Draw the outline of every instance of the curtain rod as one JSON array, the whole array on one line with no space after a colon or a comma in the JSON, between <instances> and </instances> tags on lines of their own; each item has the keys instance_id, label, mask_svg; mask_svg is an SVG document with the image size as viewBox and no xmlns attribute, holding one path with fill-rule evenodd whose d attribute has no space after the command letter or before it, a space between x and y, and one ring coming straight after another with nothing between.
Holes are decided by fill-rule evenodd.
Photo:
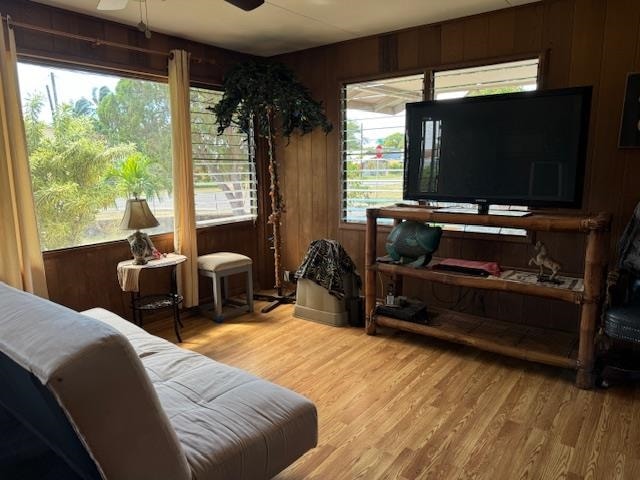
<instances>
[{"instance_id":1,"label":"curtain rod","mask_svg":"<svg viewBox=\"0 0 640 480\"><path fill-rule=\"evenodd\" d=\"M47 27L43 27L15 21L8 15L0 15L1 20L7 23L8 28L15 27L61 37L68 38L91 43L96 47L101 46L105 46L124 49L142 53L165 56L170 58L173 53L139 47L112 41L75 34L53 29ZM216 64L215 60L205 59L191 56L191 61L198 63Z\"/></svg>"}]
</instances>

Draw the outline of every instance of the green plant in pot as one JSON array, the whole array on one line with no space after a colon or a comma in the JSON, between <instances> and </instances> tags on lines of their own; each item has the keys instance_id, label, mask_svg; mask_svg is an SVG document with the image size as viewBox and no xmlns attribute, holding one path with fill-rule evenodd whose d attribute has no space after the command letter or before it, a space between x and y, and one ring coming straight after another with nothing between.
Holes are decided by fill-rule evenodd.
<instances>
[{"instance_id":1,"label":"green plant in pot","mask_svg":"<svg viewBox=\"0 0 640 480\"><path fill-rule=\"evenodd\" d=\"M223 99L210 109L216 116L219 135L231 125L235 125L244 133L248 135L255 134L266 141L267 160L270 184L269 191L271 210L268 221L272 228L272 234L275 275L275 286L280 300L282 300L281 234L281 220L284 209L284 203L280 189L278 173L278 164L275 157L275 143L278 136L288 140L295 133L304 135L320 127L326 134L333 128L326 117L321 103L313 99L309 90L295 78L294 73L285 65L270 61L251 60L232 67L225 77L223 87Z\"/></svg>"}]
</instances>

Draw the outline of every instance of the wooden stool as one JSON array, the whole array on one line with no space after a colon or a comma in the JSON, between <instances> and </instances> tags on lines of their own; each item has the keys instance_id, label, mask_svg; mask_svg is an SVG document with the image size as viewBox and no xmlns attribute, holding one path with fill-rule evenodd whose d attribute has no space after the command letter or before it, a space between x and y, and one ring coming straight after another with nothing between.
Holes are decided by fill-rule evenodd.
<instances>
[{"instance_id":1,"label":"wooden stool","mask_svg":"<svg viewBox=\"0 0 640 480\"><path fill-rule=\"evenodd\" d=\"M227 312L231 315L253 311L252 258L239 254L227 252L218 252L198 257L198 264L199 274L212 278L213 288L214 320L221 323L224 319L223 314L223 304L227 303L235 306L232 312ZM242 273L246 273L246 304L237 304L230 301L228 293L228 276ZM221 294L224 289L224 296Z\"/></svg>"}]
</instances>

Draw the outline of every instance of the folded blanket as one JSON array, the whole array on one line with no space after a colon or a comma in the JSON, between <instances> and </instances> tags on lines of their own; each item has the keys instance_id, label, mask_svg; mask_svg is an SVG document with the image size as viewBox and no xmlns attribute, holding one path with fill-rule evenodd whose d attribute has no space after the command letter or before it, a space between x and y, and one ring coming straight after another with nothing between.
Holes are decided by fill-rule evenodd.
<instances>
[{"instance_id":1,"label":"folded blanket","mask_svg":"<svg viewBox=\"0 0 640 480\"><path fill-rule=\"evenodd\" d=\"M344 299L345 293L343 281L343 277L350 274L354 276L356 280L358 288L361 288L361 280L356 270L355 264L344 249L338 242L332 240L322 239L311 242L303 261L295 274L296 279L309 279L325 289L332 295L340 299Z\"/></svg>"}]
</instances>

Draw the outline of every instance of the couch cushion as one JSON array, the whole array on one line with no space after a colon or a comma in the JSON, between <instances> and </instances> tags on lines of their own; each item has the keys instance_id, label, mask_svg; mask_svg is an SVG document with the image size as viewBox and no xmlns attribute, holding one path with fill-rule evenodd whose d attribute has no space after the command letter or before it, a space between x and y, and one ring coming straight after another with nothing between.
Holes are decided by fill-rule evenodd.
<instances>
[{"instance_id":1,"label":"couch cushion","mask_svg":"<svg viewBox=\"0 0 640 480\"><path fill-rule=\"evenodd\" d=\"M0 350L12 360L26 370L32 372L39 381L50 389L105 477L109 478L162 479L186 479L191 477L185 456L142 364L128 340L115 328L56 304L17 290L0 283Z\"/></svg>"},{"instance_id":2,"label":"couch cushion","mask_svg":"<svg viewBox=\"0 0 640 480\"><path fill-rule=\"evenodd\" d=\"M303 396L240 370L214 361L199 354L181 349L166 341L149 335L137 327L109 312L102 310L92 310L84 313L99 318L125 333L140 357L158 394L161 403L181 443L195 479L270 479L317 443L317 416L315 406Z\"/></svg>"}]
</instances>

